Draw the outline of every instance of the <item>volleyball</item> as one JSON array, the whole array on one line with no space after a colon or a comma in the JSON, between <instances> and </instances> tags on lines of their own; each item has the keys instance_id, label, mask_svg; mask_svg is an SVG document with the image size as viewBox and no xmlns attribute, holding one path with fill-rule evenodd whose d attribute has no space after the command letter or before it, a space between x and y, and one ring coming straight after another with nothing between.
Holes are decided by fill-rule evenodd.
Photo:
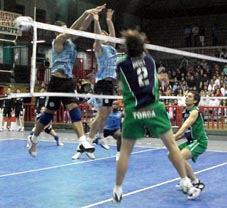
<instances>
[{"instance_id":1,"label":"volleyball","mask_svg":"<svg viewBox=\"0 0 227 208\"><path fill-rule=\"evenodd\" d=\"M27 16L21 16L17 17L14 21L14 25L18 30L25 31L29 31L32 27L32 25L26 23L30 23L34 21L33 20L31 17Z\"/></svg>"}]
</instances>

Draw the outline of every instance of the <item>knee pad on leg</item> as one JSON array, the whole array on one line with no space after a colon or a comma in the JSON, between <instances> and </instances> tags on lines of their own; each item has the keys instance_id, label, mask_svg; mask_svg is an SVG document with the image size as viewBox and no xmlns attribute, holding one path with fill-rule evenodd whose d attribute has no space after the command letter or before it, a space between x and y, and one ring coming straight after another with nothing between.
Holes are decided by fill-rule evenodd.
<instances>
[{"instance_id":1,"label":"knee pad on leg","mask_svg":"<svg viewBox=\"0 0 227 208\"><path fill-rule=\"evenodd\" d=\"M70 116L72 124L73 122L77 122L81 121L81 112L79 108L77 107L69 111Z\"/></svg>"},{"instance_id":2,"label":"knee pad on leg","mask_svg":"<svg viewBox=\"0 0 227 208\"><path fill-rule=\"evenodd\" d=\"M50 134L51 130L52 130L51 126L49 126L43 130L48 134Z\"/></svg>"},{"instance_id":3,"label":"knee pad on leg","mask_svg":"<svg viewBox=\"0 0 227 208\"><path fill-rule=\"evenodd\" d=\"M39 121L41 121L39 122L45 126L49 124L52 120L54 116L54 114L44 112L40 117Z\"/></svg>"}]
</instances>

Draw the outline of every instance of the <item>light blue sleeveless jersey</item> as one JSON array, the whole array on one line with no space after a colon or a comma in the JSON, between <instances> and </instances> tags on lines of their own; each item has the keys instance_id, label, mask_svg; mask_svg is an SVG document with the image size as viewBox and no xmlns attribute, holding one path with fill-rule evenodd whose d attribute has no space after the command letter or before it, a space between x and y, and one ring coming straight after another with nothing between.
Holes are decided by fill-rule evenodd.
<instances>
[{"instance_id":1,"label":"light blue sleeveless jersey","mask_svg":"<svg viewBox=\"0 0 227 208\"><path fill-rule=\"evenodd\" d=\"M52 52L53 64L51 69L51 73L60 72L65 74L68 78L72 78L72 72L76 57L76 48L75 44L70 40L72 39L67 39L65 43L64 44L63 50L61 52L57 53L54 48L54 41L53 39L52 46Z\"/></svg>"},{"instance_id":2,"label":"light blue sleeveless jersey","mask_svg":"<svg viewBox=\"0 0 227 208\"><path fill-rule=\"evenodd\" d=\"M100 80L102 80L106 78L111 78L116 79L116 74L117 56L117 52L115 48L109 45L102 45L102 53L100 56L96 57L98 66L98 70L96 73L96 82Z\"/></svg>"},{"instance_id":3,"label":"light blue sleeveless jersey","mask_svg":"<svg viewBox=\"0 0 227 208\"><path fill-rule=\"evenodd\" d=\"M105 125L104 129L111 130L113 130L120 129L121 125L122 113L120 111L114 112L112 111L109 115L105 124Z\"/></svg>"}]
</instances>

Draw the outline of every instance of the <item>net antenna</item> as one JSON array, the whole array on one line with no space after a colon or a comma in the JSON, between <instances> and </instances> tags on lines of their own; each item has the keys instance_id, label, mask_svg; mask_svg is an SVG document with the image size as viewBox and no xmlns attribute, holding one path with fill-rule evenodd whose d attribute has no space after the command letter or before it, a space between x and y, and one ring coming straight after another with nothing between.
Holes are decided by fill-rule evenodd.
<instances>
[{"instance_id":1,"label":"net antenna","mask_svg":"<svg viewBox=\"0 0 227 208\"><path fill-rule=\"evenodd\" d=\"M30 87L30 93L34 93L35 84L36 76L36 64L37 48L37 27L35 23L33 26L33 45L31 61L31 70ZM34 23L36 20L36 0L34 0Z\"/></svg>"}]
</instances>

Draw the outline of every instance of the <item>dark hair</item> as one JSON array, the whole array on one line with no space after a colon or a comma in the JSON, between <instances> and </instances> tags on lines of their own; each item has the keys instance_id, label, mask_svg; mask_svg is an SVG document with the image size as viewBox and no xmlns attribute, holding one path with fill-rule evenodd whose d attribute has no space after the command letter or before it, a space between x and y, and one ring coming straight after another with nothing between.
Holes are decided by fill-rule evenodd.
<instances>
[{"instance_id":1,"label":"dark hair","mask_svg":"<svg viewBox=\"0 0 227 208\"><path fill-rule=\"evenodd\" d=\"M194 100L198 101L195 103L195 106L199 106L198 105L200 101L201 96L200 95L197 91L188 91L194 95Z\"/></svg>"},{"instance_id":2,"label":"dark hair","mask_svg":"<svg viewBox=\"0 0 227 208\"><path fill-rule=\"evenodd\" d=\"M53 24L57 26L62 26L66 25L66 23L60 20L58 20Z\"/></svg>"},{"instance_id":3,"label":"dark hair","mask_svg":"<svg viewBox=\"0 0 227 208\"><path fill-rule=\"evenodd\" d=\"M138 31L139 30L135 30L127 29L129 30L122 31L121 34L124 39L125 39L125 43L127 51L127 54L131 57L135 57L139 56L145 51L144 46L144 44L146 40L146 36L145 34Z\"/></svg>"}]
</instances>

